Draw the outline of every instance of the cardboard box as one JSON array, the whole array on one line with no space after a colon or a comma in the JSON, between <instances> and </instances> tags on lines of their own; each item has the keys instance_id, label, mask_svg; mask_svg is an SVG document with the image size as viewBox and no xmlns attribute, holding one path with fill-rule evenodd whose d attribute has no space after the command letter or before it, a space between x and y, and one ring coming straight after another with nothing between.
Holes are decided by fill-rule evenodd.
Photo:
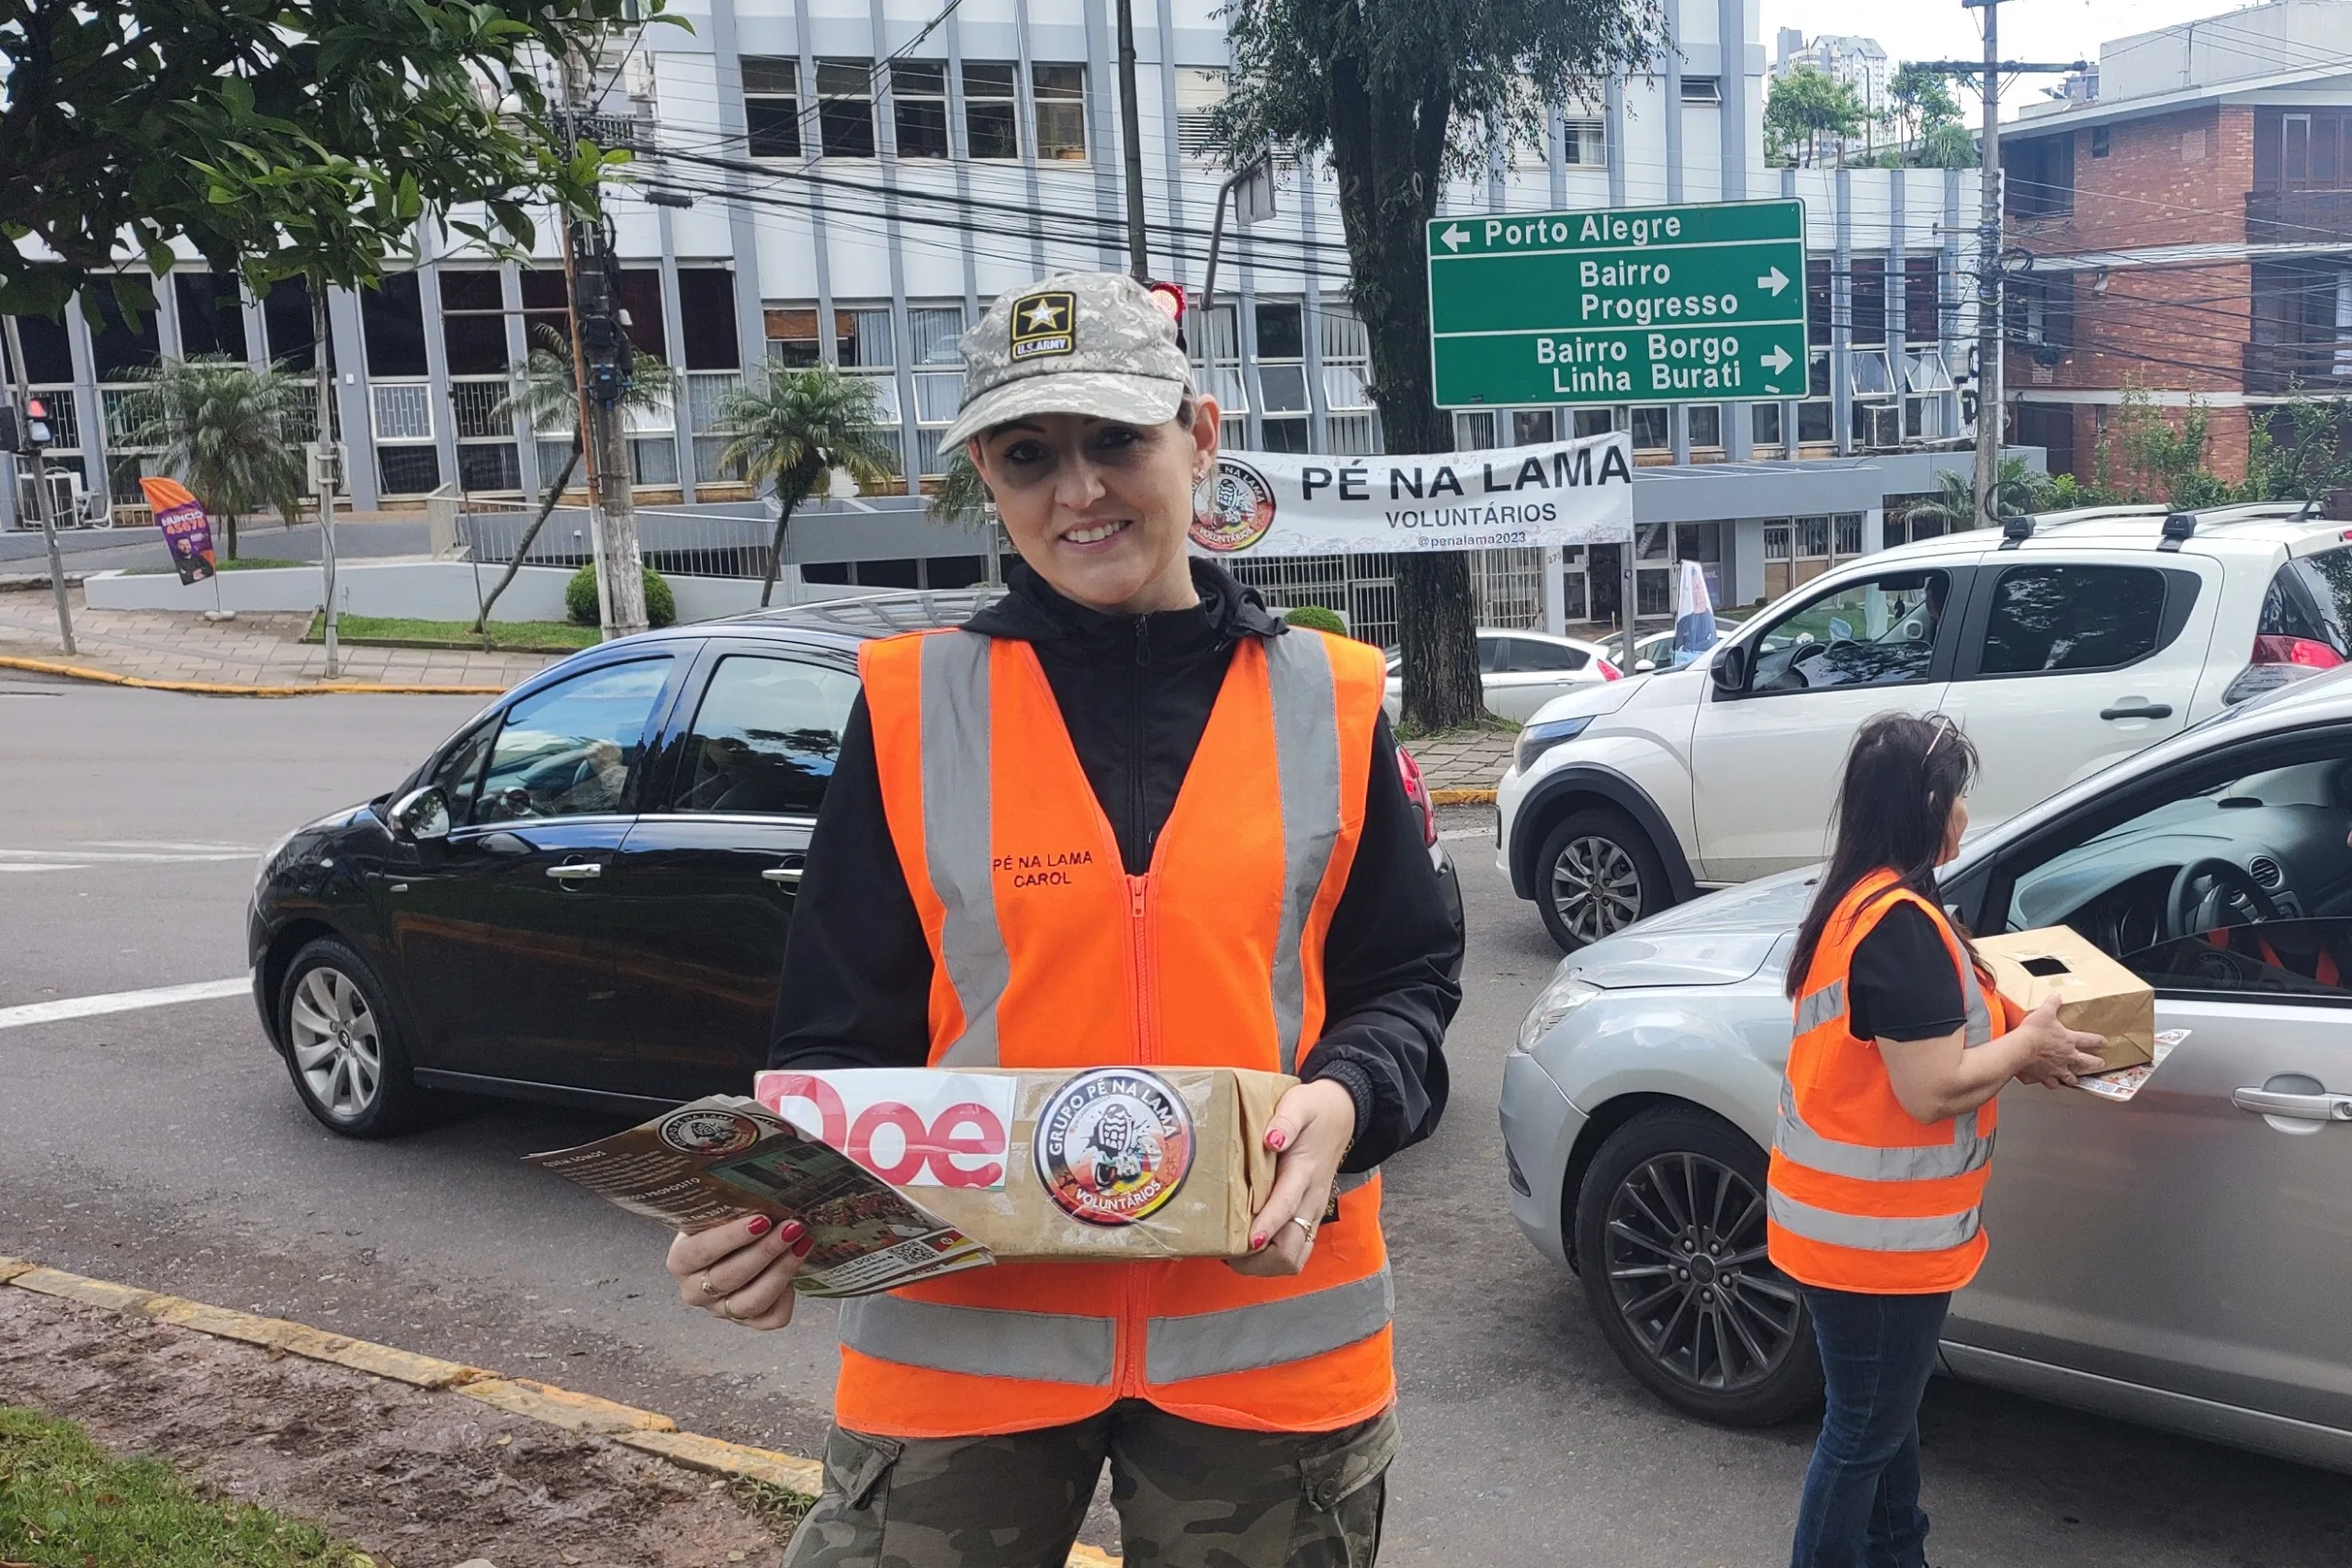
<instances>
[{"instance_id":1,"label":"cardboard box","mask_svg":"<svg viewBox=\"0 0 2352 1568\"><path fill-rule=\"evenodd\" d=\"M1990 967L1999 995L2022 1010L2030 1011L2053 994L2060 998L2058 1020L2069 1029L2103 1035L2105 1071L2149 1064L2154 1060L2155 1029L2153 989L2147 983L2070 928L2062 926L1976 939L1973 946Z\"/></svg>"},{"instance_id":2,"label":"cardboard box","mask_svg":"<svg viewBox=\"0 0 2352 1568\"><path fill-rule=\"evenodd\" d=\"M883 1069L759 1073L753 1092L760 1102L834 1146L1003 1258L1121 1259L1240 1256L1248 1252L1251 1216L1271 1193L1276 1160L1261 1141L1276 1103L1295 1079L1280 1074L1208 1067L1098 1067L1075 1071Z\"/></svg>"}]
</instances>

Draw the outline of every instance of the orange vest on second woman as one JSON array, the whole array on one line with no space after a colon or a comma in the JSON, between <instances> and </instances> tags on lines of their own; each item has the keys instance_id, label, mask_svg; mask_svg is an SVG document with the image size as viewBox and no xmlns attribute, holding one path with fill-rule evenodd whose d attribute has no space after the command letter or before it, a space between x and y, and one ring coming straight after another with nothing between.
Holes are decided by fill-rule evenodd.
<instances>
[{"instance_id":1,"label":"orange vest on second woman","mask_svg":"<svg viewBox=\"0 0 2352 1568\"><path fill-rule=\"evenodd\" d=\"M1029 645L955 630L871 642L860 659L887 818L935 963L929 1001L932 1066L1038 1068L1155 1065L1292 1070L1323 1031L1323 942L1361 835L1373 739L1385 684L1382 659L1370 646L1296 629L1272 638L1241 640L1146 874L1130 875ZM1299 1276L1247 1278L1216 1258L1137 1263L1013 1261L843 1303L836 1421L848 1429L898 1437L966 1437L1067 1425L1132 1396L1204 1424L1273 1431L1332 1430L1374 1416L1393 1401L1390 1286L1374 1178L1344 1189Z\"/></svg>"},{"instance_id":2,"label":"orange vest on second woman","mask_svg":"<svg viewBox=\"0 0 2352 1568\"><path fill-rule=\"evenodd\" d=\"M1973 1279L1986 1248L1980 1211L1998 1120L1995 1100L1960 1117L1925 1124L1902 1108L1876 1044L1851 1032L1847 998L1853 952L1890 908L1907 902L1932 918L1960 976L1965 1006L1965 1046L1974 1048L1993 1039L1995 1017L1965 949L1940 911L1883 869L1860 881L1828 919L1795 1001L1795 1031L1787 1065L1768 1179L1768 1256L1782 1272L1807 1285L1860 1293L1911 1294L1955 1291Z\"/></svg>"}]
</instances>

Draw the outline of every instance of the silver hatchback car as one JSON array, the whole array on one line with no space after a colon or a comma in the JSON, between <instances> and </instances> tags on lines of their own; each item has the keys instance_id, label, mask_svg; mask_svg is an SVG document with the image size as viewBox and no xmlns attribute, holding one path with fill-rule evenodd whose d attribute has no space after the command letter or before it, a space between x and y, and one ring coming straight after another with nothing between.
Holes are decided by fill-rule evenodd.
<instances>
[{"instance_id":1,"label":"silver hatchback car","mask_svg":"<svg viewBox=\"0 0 2352 1568\"><path fill-rule=\"evenodd\" d=\"M2352 670L2317 677L2229 712L2102 772L1971 840L1942 878L1945 902L1969 929L1988 931L2069 924L2152 982L2159 1028L2178 1041L2134 1099L2010 1087L1984 1213L1991 1252L1947 1321L1943 1364L1953 1374L2201 1437L2352 1472ZM1546 1256L1577 1272L1611 1346L1639 1380L1680 1409L1730 1424L1774 1422L1817 1398L1820 1372L1801 1297L1766 1259L1762 1186L1792 1022L1783 974L1815 874L1798 870L1677 908L1568 956L1539 998L1506 1063L1501 1106L1512 1214Z\"/></svg>"}]
</instances>

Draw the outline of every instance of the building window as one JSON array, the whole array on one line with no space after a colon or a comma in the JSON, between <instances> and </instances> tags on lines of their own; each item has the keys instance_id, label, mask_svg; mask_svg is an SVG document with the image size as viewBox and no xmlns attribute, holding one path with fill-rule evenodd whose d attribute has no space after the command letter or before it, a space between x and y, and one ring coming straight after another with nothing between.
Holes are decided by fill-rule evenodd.
<instances>
[{"instance_id":1,"label":"building window","mask_svg":"<svg viewBox=\"0 0 2352 1568\"><path fill-rule=\"evenodd\" d=\"M1914 344L1935 341L1942 336L1938 254L1910 254L1904 259L1903 284L1904 333Z\"/></svg>"},{"instance_id":2,"label":"building window","mask_svg":"<svg viewBox=\"0 0 2352 1568\"><path fill-rule=\"evenodd\" d=\"M1458 411L1455 415L1457 448L1464 451L1486 450L1494 448L1500 444L1497 437L1498 411Z\"/></svg>"},{"instance_id":3,"label":"building window","mask_svg":"<svg viewBox=\"0 0 2352 1568\"><path fill-rule=\"evenodd\" d=\"M444 269L438 278L446 365L450 376L452 423L458 443L458 483L465 491L520 491L521 479L514 414L503 407L510 389L502 281L498 273L483 270Z\"/></svg>"},{"instance_id":4,"label":"building window","mask_svg":"<svg viewBox=\"0 0 2352 1568\"><path fill-rule=\"evenodd\" d=\"M1758 403L1751 408L1752 445L1761 448L1778 448L1783 445L1782 409L1779 403Z\"/></svg>"},{"instance_id":5,"label":"building window","mask_svg":"<svg viewBox=\"0 0 2352 1568\"><path fill-rule=\"evenodd\" d=\"M1887 283L1883 258L1854 256L1849 260L1849 342L1858 344L1882 344L1887 338Z\"/></svg>"},{"instance_id":6,"label":"building window","mask_svg":"<svg viewBox=\"0 0 2352 1568\"><path fill-rule=\"evenodd\" d=\"M1680 100L1686 104L1720 105L1723 99L1720 77L1713 75L1683 75L1680 80Z\"/></svg>"},{"instance_id":7,"label":"building window","mask_svg":"<svg viewBox=\"0 0 2352 1568\"><path fill-rule=\"evenodd\" d=\"M1258 302L1254 317L1263 450L1301 453L1309 450L1308 427L1309 401L1305 370L1303 307L1295 302Z\"/></svg>"},{"instance_id":8,"label":"building window","mask_svg":"<svg viewBox=\"0 0 2352 1568\"><path fill-rule=\"evenodd\" d=\"M443 270L438 279L447 369L453 376L503 376L509 363L500 275L489 270Z\"/></svg>"},{"instance_id":9,"label":"building window","mask_svg":"<svg viewBox=\"0 0 2352 1568\"><path fill-rule=\"evenodd\" d=\"M1862 516L1858 513L1842 513L1832 517L1833 539L1836 556L1840 558L1849 558L1863 553Z\"/></svg>"},{"instance_id":10,"label":"building window","mask_svg":"<svg viewBox=\"0 0 2352 1568\"><path fill-rule=\"evenodd\" d=\"M1809 356L1807 398L1798 407L1797 437L1800 444L1826 444L1835 441L1834 412L1831 400L1829 354L1825 350L1816 350Z\"/></svg>"},{"instance_id":11,"label":"building window","mask_svg":"<svg viewBox=\"0 0 2352 1568\"><path fill-rule=\"evenodd\" d=\"M1670 410L1665 406L1634 407L1631 412L1631 427L1634 447L1637 452L1668 450L1671 445L1671 425Z\"/></svg>"},{"instance_id":12,"label":"building window","mask_svg":"<svg viewBox=\"0 0 2352 1568\"><path fill-rule=\"evenodd\" d=\"M910 308L908 314L918 432L918 473L927 477L944 474L950 453L942 452L939 438L946 425L952 423L960 405L964 382L958 342L963 327L963 312L957 305Z\"/></svg>"},{"instance_id":13,"label":"building window","mask_svg":"<svg viewBox=\"0 0 2352 1568\"><path fill-rule=\"evenodd\" d=\"M945 66L938 62L893 62L890 68L897 153L901 158L945 159L950 155Z\"/></svg>"},{"instance_id":14,"label":"building window","mask_svg":"<svg viewBox=\"0 0 2352 1568\"><path fill-rule=\"evenodd\" d=\"M1200 334L1199 348L1204 359L1199 389L1216 402L1221 412L1221 444L1231 448L1246 447L1246 416L1250 408L1240 364L1237 307L1231 304L1219 304L1199 317Z\"/></svg>"},{"instance_id":15,"label":"building window","mask_svg":"<svg viewBox=\"0 0 2352 1568\"><path fill-rule=\"evenodd\" d=\"M1549 408L1515 411L1511 415L1510 445L1526 446L1548 443L1554 439L1556 423L1556 412Z\"/></svg>"},{"instance_id":16,"label":"building window","mask_svg":"<svg viewBox=\"0 0 2352 1568\"><path fill-rule=\"evenodd\" d=\"M1044 161L1085 161L1087 154L1085 122L1085 67L1081 64L1036 64L1032 67L1035 116L1035 156Z\"/></svg>"},{"instance_id":17,"label":"building window","mask_svg":"<svg viewBox=\"0 0 2352 1568\"><path fill-rule=\"evenodd\" d=\"M1615 409L1605 407L1593 408L1577 408L1573 412L1573 434L1578 438L1607 434L1619 428L1622 423Z\"/></svg>"},{"instance_id":18,"label":"building window","mask_svg":"<svg viewBox=\"0 0 2352 1568\"><path fill-rule=\"evenodd\" d=\"M1832 273L1833 259L1827 255L1808 256L1805 265L1806 312L1808 343L1815 347L1826 347L1833 341L1833 315L1835 299Z\"/></svg>"},{"instance_id":19,"label":"building window","mask_svg":"<svg viewBox=\"0 0 2352 1568\"><path fill-rule=\"evenodd\" d=\"M2091 156L2096 159L2104 159L2111 154L2111 128L2098 125L2091 130Z\"/></svg>"},{"instance_id":20,"label":"building window","mask_svg":"<svg viewBox=\"0 0 2352 1568\"><path fill-rule=\"evenodd\" d=\"M427 374L424 334L419 282L414 271L387 273L378 288L359 291L368 376L385 378L423 377ZM94 333L94 353L97 358L98 380L117 379L109 371L101 333Z\"/></svg>"},{"instance_id":21,"label":"building window","mask_svg":"<svg viewBox=\"0 0 2352 1568\"><path fill-rule=\"evenodd\" d=\"M968 156L976 160L1017 160L1019 156L1016 63L1009 62L966 62L962 68Z\"/></svg>"},{"instance_id":22,"label":"building window","mask_svg":"<svg viewBox=\"0 0 2352 1568\"><path fill-rule=\"evenodd\" d=\"M1329 444L1335 455L1367 455L1378 447L1377 415L1369 392L1369 339L1365 325L1348 307L1327 301L1319 306L1317 316L1321 368Z\"/></svg>"},{"instance_id":23,"label":"building window","mask_svg":"<svg viewBox=\"0 0 2352 1568\"><path fill-rule=\"evenodd\" d=\"M1206 163L1214 158L1220 145L1213 125L1213 112L1228 96L1227 72L1221 68L1178 67L1175 72L1177 143L1183 156Z\"/></svg>"},{"instance_id":24,"label":"building window","mask_svg":"<svg viewBox=\"0 0 2352 1568\"><path fill-rule=\"evenodd\" d=\"M247 357L246 338L238 276L176 269L172 276L179 313L182 353L187 355L220 355L241 361Z\"/></svg>"},{"instance_id":25,"label":"building window","mask_svg":"<svg viewBox=\"0 0 2352 1568\"><path fill-rule=\"evenodd\" d=\"M826 157L867 159L876 156L874 114L874 73L871 61L820 61L816 67L821 153Z\"/></svg>"},{"instance_id":26,"label":"building window","mask_svg":"<svg viewBox=\"0 0 2352 1568\"><path fill-rule=\"evenodd\" d=\"M902 412L899 395L890 311L886 308L858 308L837 310L837 343L842 374L864 379L873 391L879 412L875 431L889 450L888 465L896 475L904 473L904 456L901 436Z\"/></svg>"},{"instance_id":27,"label":"building window","mask_svg":"<svg viewBox=\"0 0 2352 1568\"><path fill-rule=\"evenodd\" d=\"M1607 161L1606 128L1604 121L1589 119L1570 119L1563 122L1563 159L1566 165L1579 167L1605 167Z\"/></svg>"},{"instance_id":28,"label":"building window","mask_svg":"<svg viewBox=\"0 0 2352 1568\"><path fill-rule=\"evenodd\" d=\"M750 155L754 158L799 158L802 154L797 62L788 57L744 56L741 58Z\"/></svg>"},{"instance_id":29,"label":"building window","mask_svg":"<svg viewBox=\"0 0 2352 1568\"><path fill-rule=\"evenodd\" d=\"M2054 134L2005 144L2002 150L2007 211L2021 218L2041 218L2072 214L2074 187L2074 137L2070 134Z\"/></svg>"},{"instance_id":30,"label":"building window","mask_svg":"<svg viewBox=\"0 0 2352 1568\"><path fill-rule=\"evenodd\" d=\"M1689 444L1692 448L1720 449L1724 446L1722 408L1718 405L1692 405L1688 409Z\"/></svg>"}]
</instances>

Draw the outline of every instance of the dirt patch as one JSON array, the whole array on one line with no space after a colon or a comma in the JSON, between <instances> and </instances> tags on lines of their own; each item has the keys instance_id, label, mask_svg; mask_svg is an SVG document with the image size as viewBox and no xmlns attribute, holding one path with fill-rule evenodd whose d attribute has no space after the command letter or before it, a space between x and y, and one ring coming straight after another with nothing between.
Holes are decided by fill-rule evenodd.
<instances>
[{"instance_id":1,"label":"dirt patch","mask_svg":"<svg viewBox=\"0 0 2352 1568\"><path fill-rule=\"evenodd\" d=\"M691 1568L738 1562L770 1568L781 1560L780 1537L724 1484L594 1437L570 1433L447 1393L431 1393L370 1376L16 1290L0 1290L0 1400L77 1420L109 1449L157 1453L200 1484L315 1522L392 1568L443 1568L481 1558L501 1568Z\"/></svg>"}]
</instances>

